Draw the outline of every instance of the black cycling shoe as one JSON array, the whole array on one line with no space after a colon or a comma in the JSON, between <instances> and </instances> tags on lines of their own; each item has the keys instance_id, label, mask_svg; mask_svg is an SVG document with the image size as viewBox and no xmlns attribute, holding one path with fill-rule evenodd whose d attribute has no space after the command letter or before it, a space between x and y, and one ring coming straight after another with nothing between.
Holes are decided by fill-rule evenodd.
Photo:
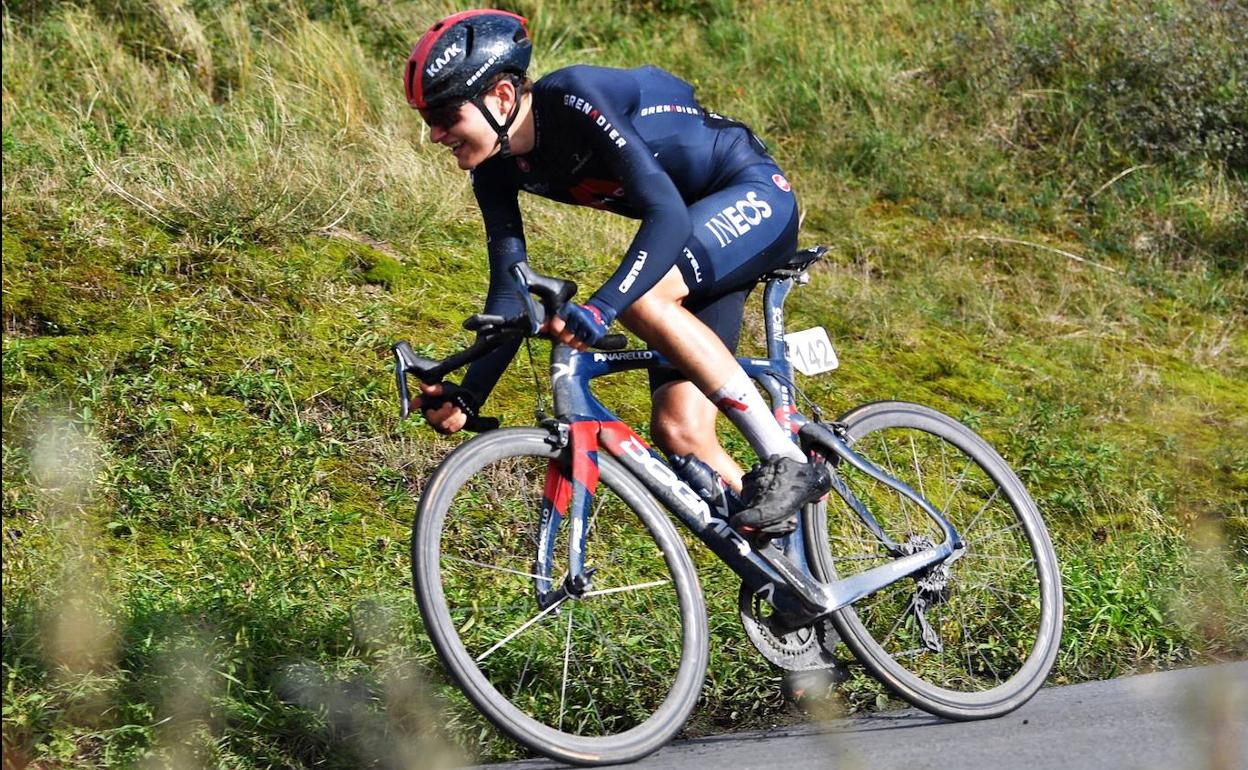
<instances>
[{"instance_id":1,"label":"black cycling shoe","mask_svg":"<svg viewBox=\"0 0 1248 770\"><path fill-rule=\"evenodd\" d=\"M729 525L742 534L775 537L791 534L797 527L797 514L804 505L817 501L831 489L831 475L822 461L803 462L773 454L764 465L757 466L744 476L742 497L747 507L729 518Z\"/></svg>"}]
</instances>

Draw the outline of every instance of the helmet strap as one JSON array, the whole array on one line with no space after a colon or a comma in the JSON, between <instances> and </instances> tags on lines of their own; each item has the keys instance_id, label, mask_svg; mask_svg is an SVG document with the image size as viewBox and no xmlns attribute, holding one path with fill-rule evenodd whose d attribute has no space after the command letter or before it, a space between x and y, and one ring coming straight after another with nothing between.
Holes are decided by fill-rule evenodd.
<instances>
[{"instance_id":1,"label":"helmet strap","mask_svg":"<svg viewBox=\"0 0 1248 770\"><path fill-rule=\"evenodd\" d=\"M500 146L500 155L505 158L512 156L509 141L509 130L519 114L522 97L517 87L517 97L510 112L505 121L500 125L487 107L484 101L484 94L480 94L471 100L478 108L487 122L497 133Z\"/></svg>"}]
</instances>

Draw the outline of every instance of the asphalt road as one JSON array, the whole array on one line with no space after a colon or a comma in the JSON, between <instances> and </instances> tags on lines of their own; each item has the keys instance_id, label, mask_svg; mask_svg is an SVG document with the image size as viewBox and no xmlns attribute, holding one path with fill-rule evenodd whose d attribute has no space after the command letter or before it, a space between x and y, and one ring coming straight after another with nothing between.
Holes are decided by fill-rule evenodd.
<instances>
[{"instance_id":1,"label":"asphalt road","mask_svg":"<svg viewBox=\"0 0 1248 770\"><path fill-rule=\"evenodd\" d=\"M649 770L743 770L754 768L920 769L999 770L1015 768L1169 770L1177 769L1248 770L1248 661L1044 689L1021 709L1001 719L961 723L946 721L913 709L811 724L776 731L743 733L675 742L647 758L627 767ZM489 766L492 770L557 768L565 766L541 759Z\"/></svg>"}]
</instances>

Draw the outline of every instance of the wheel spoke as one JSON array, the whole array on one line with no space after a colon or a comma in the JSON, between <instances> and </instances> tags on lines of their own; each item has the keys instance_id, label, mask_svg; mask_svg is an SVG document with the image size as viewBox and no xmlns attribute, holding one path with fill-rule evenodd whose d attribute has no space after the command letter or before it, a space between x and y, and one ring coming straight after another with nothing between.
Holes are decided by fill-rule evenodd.
<instances>
[{"instance_id":1,"label":"wheel spoke","mask_svg":"<svg viewBox=\"0 0 1248 770\"><path fill-rule=\"evenodd\" d=\"M980 544L990 542L1000 536L1013 531L1020 530L1022 526L1022 521L1015 520L1012 524L989 532L987 536L979 539Z\"/></svg>"},{"instance_id":2,"label":"wheel spoke","mask_svg":"<svg viewBox=\"0 0 1248 770\"><path fill-rule=\"evenodd\" d=\"M568 676L568 671L573 623L573 611L569 608L568 615L568 619L567 634L565 643L563 663L562 684L560 698L560 706L558 722L559 728L562 731L566 700L566 695Z\"/></svg>"},{"instance_id":3,"label":"wheel spoke","mask_svg":"<svg viewBox=\"0 0 1248 770\"><path fill-rule=\"evenodd\" d=\"M999 456L975 442L966 443L967 429L950 418L909 404L883 404L857 410L845 418L847 431L878 460L879 469L913 486L914 500L851 468L842 469L843 479L893 540L915 549L925 549L940 538L915 500L927 501L957 525L967 547L947 572L932 570L884 588L846 609L856 649L869 669L884 679L910 673L900 693L917 706L983 716L985 708L968 695L989 689L1003 692L1000 704L1017 694L1030 695L1044 677L1018 678L1024 659L1043 654L1038 633L1042 623L1060 633L1060 615L1055 623L1046 600L1052 588L1038 579L1041 565L1052 557L1029 536L1044 529L1024 491L995 481L1009 475ZM848 575L893 559L866 530L865 525L840 524L826 535L833 573ZM922 633L934 634L940 645L920 641ZM1044 644L1055 644L1059 634L1045 633Z\"/></svg>"},{"instance_id":4,"label":"wheel spoke","mask_svg":"<svg viewBox=\"0 0 1248 770\"><path fill-rule=\"evenodd\" d=\"M537 645L536 637L531 640L529 651L525 658L525 663L517 680L515 688L513 692L513 699L521 693L525 677L529 670Z\"/></svg>"},{"instance_id":5,"label":"wheel spoke","mask_svg":"<svg viewBox=\"0 0 1248 770\"><path fill-rule=\"evenodd\" d=\"M912 595L910 600L895 621L889 631L880 641L881 646L886 648L888 642L901 624L909 617L910 610L914 605L914 598Z\"/></svg>"},{"instance_id":6,"label":"wheel spoke","mask_svg":"<svg viewBox=\"0 0 1248 770\"><path fill-rule=\"evenodd\" d=\"M948 496L941 513L947 513L950 509L950 505L960 490L971 467L972 461L968 459L953 489ZM944 446L942 442L942 454L944 451Z\"/></svg>"},{"instance_id":7,"label":"wheel spoke","mask_svg":"<svg viewBox=\"0 0 1248 770\"><path fill-rule=\"evenodd\" d=\"M994 488L992 495L988 498L980 509L973 518L971 522L962 534L965 539L978 521L981 515L996 498L1001 489L999 486Z\"/></svg>"},{"instance_id":8,"label":"wheel spoke","mask_svg":"<svg viewBox=\"0 0 1248 770\"><path fill-rule=\"evenodd\" d=\"M493 565L475 560L458 557L443 555L444 560L448 561L464 563L480 567L499 572L517 575L523 577L541 580L547 579L542 576L509 568Z\"/></svg>"},{"instance_id":9,"label":"wheel spoke","mask_svg":"<svg viewBox=\"0 0 1248 770\"><path fill-rule=\"evenodd\" d=\"M598 596L619 593L637 591L666 585L670 582L665 580L661 580L641 584L589 591L584 594L585 597Z\"/></svg>"},{"instance_id":10,"label":"wheel spoke","mask_svg":"<svg viewBox=\"0 0 1248 770\"><path fill-rule=\"evenodd\" d=\"M911 450L913 465L918 481L920 496L925 500L928 498L924 487L924 481L917 454L917 449L915 445L913 435L909 435L909 441Z\"/></svg>"},{"instance_id":11,"label":"wheel spoke","mask_svg":"<svg viewBox=\"0 0 1248 770\"><path fill-rule=\"evenodd\" d=\"M576 666L581 682L586 683L584 689L589 702L589 706L592 712L601 732L605 733L607 729L598 707L597 702L593 695L593 689L587 684L593 679L587 676L579 660L573 657L573 664Z\"/></svg>"},{"instance_id":12,"label":"wheel spoke","mask_svg":"<svg viewBox=\"0 0 1248 770\"><path fill-rule=\"evenodd\" d=\"M962 559L982 560L1018 564L1024 567L1036 564L1034 557L1011 556L1002 554L995 554L976 551L968 551Z\"/></svg>"},{"instance_id":13,"label":"wheel spoke","mask_svg":"<svg viewBox=\"0 0 1248 770\"><path fill-rule=\"evenodd\" d=\"M547 608L515 630L475 659L477 663L482 662L494 652L505 645L551 612L561 606L564 600L561 600Z\"/></svg>"}]
</instances>

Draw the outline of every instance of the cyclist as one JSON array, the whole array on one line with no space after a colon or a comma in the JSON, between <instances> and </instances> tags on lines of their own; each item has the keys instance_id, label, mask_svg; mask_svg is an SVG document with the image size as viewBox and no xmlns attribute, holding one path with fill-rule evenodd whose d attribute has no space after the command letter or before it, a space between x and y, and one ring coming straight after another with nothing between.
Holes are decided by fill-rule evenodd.
<instances>
[{"instance_id":1,"label":"cyclist","mask_svg":"<svg viewBox=\"0 0 1248 770\"><path fill-rule=\"evenodd\" d=\"M518 197L520 190L571 204L596 207L641 220L640 227L617 271L586 302L564 304L546 330L556 339L583 351L601 339L615 319L665 356L679 371L651 370L653 439L670 456L694 453L741 494L744 506L729 522L741 532L767 536L791 532L800 506L818 499L830 489L830 476L821 463L809 462L778 423L735 357L746 297L763 274L783 264L795 252L798 214L792 189L760 140L744 125L706 110L696 101L691 85L654 66L626 70L577 65L552 72L534 83L526 77L532 51L524 17L503 11L470 9L436 22L416 43L405 70L405 95L429 127L431 140L448 148L461 169L469 170L487 236L491 276L484 312L511 317L523 307L509 276L509 266L527 258ZM455 433L480 408L518 348L519 343L472 363L461 384L422 385L427 421L440 432ZM717 409L726 414L765 463L746 475L718 443L714 427Z\"/></svg>"}]
</instances>

